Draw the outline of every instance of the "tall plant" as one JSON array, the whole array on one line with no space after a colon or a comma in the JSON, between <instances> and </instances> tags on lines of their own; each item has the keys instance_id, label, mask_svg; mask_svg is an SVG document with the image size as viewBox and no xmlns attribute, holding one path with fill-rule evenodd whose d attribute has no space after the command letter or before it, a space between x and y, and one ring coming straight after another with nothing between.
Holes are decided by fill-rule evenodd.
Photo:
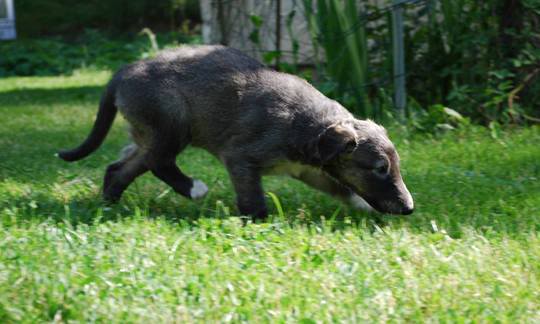
<instances>
[{"instance_id":1,"label":"tall plant","mask_svg":"<svg viewBox=\"0 0 540 324\"><path fill-rule=\"evenodd\" d=\"M356 113L365 116L372 116L373 112L367 96L366 87L368 82L367 65L368 59L367 48L368 50L365 28L358 17L359 12L355 0L318 0L315 7L312 0L303 0L308 23L316 48L322 47L324 51L324 64L326 73L334 83L334 87L327 90L331 91Z\"/></svg>"},{"instance_id":2,"label":"tall plant","mask_svg":"<svg viewBox=\"0 0 540 324\"><path fill-rule=\"evenodd\" d=\"M540 99L538 82L534 82L540 77L540 15L534 9L540 6L529 1L513 0L481 1L461 0L431 0L430 21L419 28L409 30L408 49L413 55L407 55L408 60L407 65L414 74L410 76L409 93L425 106L438 102L449 106L478 122L486 124L493 122L517 122L538 113ZM519 94L522 100L517 101Z\"/></svg>"}]
</instances>

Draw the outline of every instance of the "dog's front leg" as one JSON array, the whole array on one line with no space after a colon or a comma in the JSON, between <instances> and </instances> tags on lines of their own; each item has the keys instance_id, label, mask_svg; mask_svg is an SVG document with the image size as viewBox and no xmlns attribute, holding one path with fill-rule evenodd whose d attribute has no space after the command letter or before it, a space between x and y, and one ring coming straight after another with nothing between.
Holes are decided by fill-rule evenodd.
<instances>
[{"instance_id":1,"label":"dog's front leg","mask_svg":"<svg viewBox=\"0 0 540 324\"><path fill-rule=\"evenodd\" d=\"M240 214L254 217L254 219L266 219L267 215L267 210L261 182L261 173L257 168L241 163L235 163L231 161L228 161L227 168L237 196L237 204Z\"/></svg>"}]
</instances>

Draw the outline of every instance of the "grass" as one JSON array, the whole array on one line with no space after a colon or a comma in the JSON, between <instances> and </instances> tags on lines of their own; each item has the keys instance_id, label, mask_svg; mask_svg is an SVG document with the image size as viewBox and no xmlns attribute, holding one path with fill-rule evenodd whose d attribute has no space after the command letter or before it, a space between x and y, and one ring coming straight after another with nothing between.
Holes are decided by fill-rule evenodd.
<instances>
[{"instance_id":1,"label":"grass","mask_svg":"<svg viewBox=\"0 0 540 324\"><path fill-rule=\"evenodd\" d=\"M267 223L242 225L236 216L230 183L222 166L207 153L189 148L178 160L185 171L205 181L211 190L205 201L194 203L175 195L162 183L146 174L130 187L119 205L105 206L98 197L105 165L114 159L126 140L124 123L119 117L103 148L87 159L70 165L52 156L57 149L77 145L86 135L93 120L100 92L110 73L89 70L69 77L21 77L0 79L0 322L229 322L409 322L540 322L540 128L507 130L494 139L487 130L472 128L438 137L415 136L398 127L390 130L402 158L403 175L415 199L417 210L411 217L370 216L356 211L293 180L273 177L265 180L269 206L275 216Z\"/></svg>"}]
</instances>

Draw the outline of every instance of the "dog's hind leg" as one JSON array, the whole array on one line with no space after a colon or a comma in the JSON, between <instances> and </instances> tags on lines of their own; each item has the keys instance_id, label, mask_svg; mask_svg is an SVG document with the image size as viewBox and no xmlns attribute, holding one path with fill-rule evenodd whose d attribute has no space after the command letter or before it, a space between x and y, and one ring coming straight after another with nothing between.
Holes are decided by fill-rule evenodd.
<instances>
[{"instance_id":1,"label":"dog's hind leg","mask_svg":"<svg viewBox=\"0 0 540 324\"><path fill-rule=\"evenodd\" d=\"M155 176L170 186L178 193L190 199L198 199L204 197L208 191L206 184L199 180L191 178L183 173L175 163L176 155L182 151L187 145L189 141L182 142L178 136L165 136L163 133L158 140L153 141L153 145L146 154L145 159L146 166Z\"/></svg>"},{"instance_id":2,"label":"dog's hind leg","mask_svg":"<svg viewBox=\"0 0 540 324\"><path fill-rule=\"evenodd\" d=\"M122 155L120 160L111 164L107 168L104 179L103 192L103 196L105 200L112 202L118 201L124 191L136 178L144 173L148 170L144 162L143 155L140 149L135 144L131 144L123 149L121 155Z\"/></svg>"},{"instance_id":3,"label":"dog's hind leg","mask_svg":"<svg viewBox=\"0 0 540 324\"><path fill-rule=\"evenodd\" d=\"M178 193L188 198L194 199L198 199L203 197L207 194L208 190L207 186L202 181L188 177L177 166L174 159L161 159L158 161L152 161L150 164L150 169L153 174L173 188Z\"/></svg>"}]
</instances>

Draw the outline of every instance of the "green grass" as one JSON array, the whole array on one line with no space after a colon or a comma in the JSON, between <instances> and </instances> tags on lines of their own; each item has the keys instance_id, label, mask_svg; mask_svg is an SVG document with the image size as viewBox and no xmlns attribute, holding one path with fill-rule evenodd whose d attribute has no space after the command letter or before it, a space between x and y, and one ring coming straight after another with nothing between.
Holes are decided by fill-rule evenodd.
<instances>
[{"instance_id":1,"label":"green grass","mask_svg":"<svg viewBox=\"0 0 540 324\"><path fill-rule=\"evenodd\" d=\"M69 77L8 78L0 80L0 322L131 322L240 321L259 322L382 322L386 321L487 322L540 322L540 128L507 130L493 140L488 131L476 127L435 138L412 135L399 128L390 130L401 156L404 177L415 198L417 211L409 217L371 216L350 209L338 202L295 181L282 178L265 179L266 190L279 198L281 213L269 195L268 203L274 216L268 223L243 225L235 215L231 185L221 164L205 152L189 149L179 157L179 163L188 173L204 180L212 190L204 201L195 203L179 197L150 175L144 175L130 187L119 205L105 206L98 196L104 169L126 142L125 123L119 118L102 148L86 160L68 165L53 156L57 149L75 146L85 137L93 121L102 86L110 75L106 72L81 72Z\"/></svg>"}]
</instances>

